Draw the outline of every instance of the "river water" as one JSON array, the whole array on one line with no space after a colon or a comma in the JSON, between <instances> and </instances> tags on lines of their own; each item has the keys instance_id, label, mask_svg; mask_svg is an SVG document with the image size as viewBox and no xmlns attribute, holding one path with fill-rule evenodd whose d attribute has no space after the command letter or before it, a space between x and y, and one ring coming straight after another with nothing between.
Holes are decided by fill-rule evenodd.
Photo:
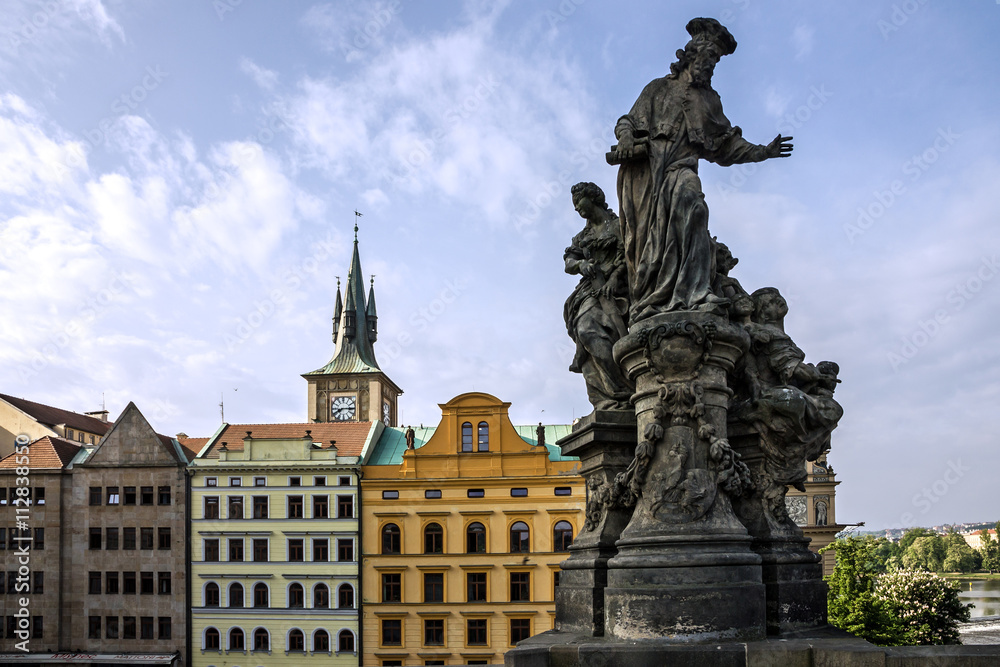
<instances>
[{"instance_id":1,"label":"river water","mask_svg":"<svg viewBox=\"0 0 1000 667\"><path fill-rule=\"evenodd\" d=\"M963 603L972 603L976 606L970 611L973 619L988 616L1000 616L1000 580L988 580L974 579L972 580L951 580L953 584L957 584L961 591L959 597Z\"/></svg>"}]
</instances>

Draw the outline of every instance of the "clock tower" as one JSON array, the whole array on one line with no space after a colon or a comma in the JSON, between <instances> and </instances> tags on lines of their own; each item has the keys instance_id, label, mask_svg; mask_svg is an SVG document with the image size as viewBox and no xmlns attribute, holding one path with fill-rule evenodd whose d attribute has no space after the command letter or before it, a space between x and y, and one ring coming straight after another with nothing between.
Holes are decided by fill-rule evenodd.
<instances>
[{"instance_id":1,"label":"clock tower","mask_svg":"<svg viewBox=\"0 0 1000 667\"><path fill-rule=\"evenodd\" d=\"M333 339L335 350L332 359L323 367L303 375L308 384L308 418L310 422L360 421L381 421L387 426L397 426L397 402L402 391L379 367L373 350L377 337L377 318L373 280L366 300L357 238L358 226L354 226L355 235L352 261L342 301L339 280L333 319Z\"/></svg>"}]
</instances>

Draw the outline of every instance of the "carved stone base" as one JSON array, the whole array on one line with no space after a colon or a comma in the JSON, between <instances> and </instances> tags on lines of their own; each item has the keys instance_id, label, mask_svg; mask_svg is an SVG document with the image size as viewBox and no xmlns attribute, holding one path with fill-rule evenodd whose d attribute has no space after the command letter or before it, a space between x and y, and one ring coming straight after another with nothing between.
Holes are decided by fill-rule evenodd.
<instances>
[{"instance_id":1,"label":"carved stone base","mask_svg":"<svg viewBox=\"0 0 1000 667\"><path fill-rule=\"evenodd\" d=\"M797 563L791 562L767 562L775 560L773 554L767 554L762 565L762 573L766 597L767 631L769 635L774 635L824 626L827 622L827 585L822 579L822 565L818 562Z\"/></svg>"}]
</instances>

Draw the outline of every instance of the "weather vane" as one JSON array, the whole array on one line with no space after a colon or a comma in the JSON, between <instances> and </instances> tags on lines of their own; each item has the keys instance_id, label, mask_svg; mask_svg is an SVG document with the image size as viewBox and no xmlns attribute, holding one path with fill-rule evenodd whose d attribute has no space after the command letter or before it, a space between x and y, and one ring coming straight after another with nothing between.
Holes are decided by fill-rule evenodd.
<instances>
[{"instance_id":1,"label":"weather vane","mask_svg":"<svg viewBox=\"0 0 1000 667\"><path fill-rule=\"evenodd\" d=\"M359 218L363 216L364 215L357 210L355 210L354 213L356 217L354 228L355 236L355 241L357 241L358 226L357 221L358 223L357 218Z\"/></svg>"}]
</instances>

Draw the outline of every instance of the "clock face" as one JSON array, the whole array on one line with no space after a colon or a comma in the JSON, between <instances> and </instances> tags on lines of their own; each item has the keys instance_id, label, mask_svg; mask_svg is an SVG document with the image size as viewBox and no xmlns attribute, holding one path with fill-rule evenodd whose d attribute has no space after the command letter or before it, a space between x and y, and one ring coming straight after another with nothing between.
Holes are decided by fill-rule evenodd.
<instances>
[{"instance_id":1,"label":"clock face","mask_svg":"<svg viewBox=\"0 0 1000 667\"><path fill-rule=\"evenodd\" d=\"M390 426L390 405L387 401L383 403L383 408L382 412L383 420L385 426Z\"/></svg>"},{"instance_id":2,"label":"clock face","mask_svg":"<svg viewBox=\"0 0 1000 667\"><path fill-rule=\"evenodd\" d=\"M340 396L332 399L331 406L331 413L334 420L341 421L354 420L356 412L356 399L352 396Z\"/></svg>"}]
</instances>

